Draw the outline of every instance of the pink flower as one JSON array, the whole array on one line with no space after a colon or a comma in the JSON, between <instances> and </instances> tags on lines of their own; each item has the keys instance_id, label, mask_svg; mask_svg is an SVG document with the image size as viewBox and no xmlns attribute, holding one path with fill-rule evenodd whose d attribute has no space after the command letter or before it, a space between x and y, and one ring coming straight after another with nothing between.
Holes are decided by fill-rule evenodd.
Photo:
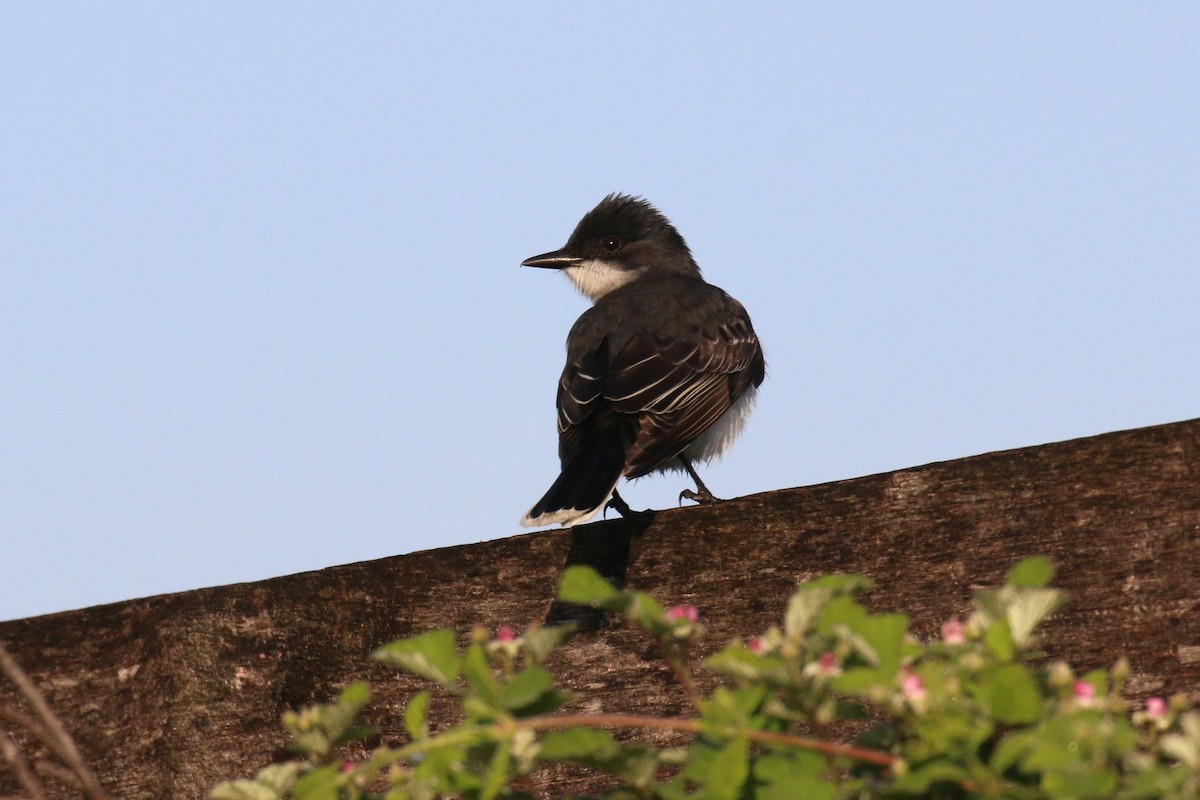
<instances>
[{"instance_id":1,"label":"pink flower","mask_svg":"<svg viewBox=\"0 0 1200 800\"><path fill-rule=\"evenodd\" d=\"M949 645L960 645L965 643L965 627L961 620L956 618L952 618L943 623L941 627L941 633L943 641Z\"/></svg>"},{"instance_id":2,"label":"pink flower","mask_svg":"<svg viewBox=\"0 0 1200 800\"><path fill-rule=\"evenodd\" d=\"M500 627L497 631L496 640L502 642L511 642L515 640L516 636L514 630L509 626L505 625Z\"/></svg>"},{"instance_id":3,"label":"pink flower","mask_svg":"<svg viewBox=\"0 0 1200 800\"><path fill-rule=\"evenodd\" d=\"M838 676L842 672L835 652L825 652L815 660L806 664L803 669L803 674L807 677L822 681Z\"/></svg>"},{"instance_id":4,"label":"pink flower","mask_svg":"<svg viewBox=\"0 0 1200 800\"><path fill-rule=\"evenodd\" d=\"M905 672L901 682L902 691L907 699L913 703L918 703L924 700L926 695L925 687L922 678L909 668L905 668Z\"/></svg>"},{"instance_id":5,"label":"pink flower","mask_svg":"<svg viewBox=\"0 0 1200 800\"><path fill-rule=\"evenodd\" d=\"M752 652L756 654L763 654L767 648L760 636L752 636L747 642L747 648Z\"/></svg>"},{"instance_id":6,"label":"pink flower","mask_svg":"<svg viewBox=\"0 0 1200 800\"><path fill-rule=\"evenodd\" d=\"M691 623L696 623L699 618L699 613L697 608L693 605L679 605L669 609L666 613L666 617L668 621L673 623L678 621L685 620Z\"/></svg>"},{"instance_id":7,"label":"pink flower","mask_svg":"<svg viewBox=\"0 0 1200 800\"><path fill-rule=\"evenodd\" d=\"M1166 714L1167 706L1165 700L1161 697L1156 696L1146 699L1146 715L1152 719L1160 719Z\"/></svg>"},{"instance_id":8,"label":"pink flower","mask_svg":"<svg viewBox=\"0 0 1200 800\"><path fill-rule=\"evenodd\" d=\"M348 773L354 771L354 762L347 760L343 760L341 764L340 769L342 773Z\"/></svg>"},{"instance_id":9,"label":"pink flower","mask_svg":"<svg viewBox=\"0 0 1200 800\"><path fill-rule=\"evenodd\" d=\"M1076 701L1082 706L1086 707L1091 705L1095 697L1096 689L1092 683L1082 680L1078 680L1074 682L1073 690L1073 694Z\"/></svg>"}]
</instances>

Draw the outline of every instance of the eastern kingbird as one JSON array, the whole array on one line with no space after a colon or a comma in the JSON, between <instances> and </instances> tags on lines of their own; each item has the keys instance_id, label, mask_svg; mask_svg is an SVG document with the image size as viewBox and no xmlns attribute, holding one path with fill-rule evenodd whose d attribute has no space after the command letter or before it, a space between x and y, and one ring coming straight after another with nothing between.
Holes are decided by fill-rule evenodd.
<instances>
[{"instance_id":1,"label":"eastern kingbird","mask_svg":"<svg viewBox=\"0 0 1200 800\"><path fill-rule=\"evenodd\" d=\"M521 521L528 527L561 522L565 527L586 521L609 502L624 514L628 509L615 492L619 477L637 478L654 471L685 470L694 479L698 492L684 491L680 495L701 502L715 500L691 465L720 455L739 434L765 373L763 352L744 306L720 289L705 282L683 238L660 212L643 199L612 193L581 219L564 248L525 259L521 265L562 270L593 304L574 324L567 338L567 361L558 385L557 410L561 475Z\"/></svg>"}]
</instances>

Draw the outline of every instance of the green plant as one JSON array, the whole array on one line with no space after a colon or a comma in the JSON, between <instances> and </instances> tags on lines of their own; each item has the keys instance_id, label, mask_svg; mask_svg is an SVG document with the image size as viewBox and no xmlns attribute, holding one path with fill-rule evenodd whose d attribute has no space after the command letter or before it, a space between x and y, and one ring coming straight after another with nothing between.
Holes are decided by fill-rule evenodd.
<instances>
[{"instance_id":1,"label":"green plant","mask_svg":"<svg viewBox=\"0 0 1200 800\"><path fill-rule=\"evenodd\" d=\"M1132 715L1120 695L1129 670L1123 659L1110 670L1077 675L1063 662L1044 663L1037 650L1036 628L1065 598L1048 584L1053 572L1047 560L1034 557L1015 566L1003 587L978 594L970 618L945 622L938 641L922 644L910 634L903 614L872 614L858 599L872 584L861 576L827 576L801 585L789 600L782 624L744 641L737 640L701 663L721 679L707 697L698 690L688 652L703 629L697 610L685 605L667 610L644 592L618 591L588 568L572 567L563 575L559 598L621 615L653 637L692 702L695 714L682 718L562 713L572 698L558 690L543 663L570 632L563 629L501 630L495 639L478 630L461 651L452 631L439 630L383 646L373 658L424 678L456 698L462 714L457 725L433 733L428 723L429 692L414 695L403 712L408 744L379 746L358 763L343 760L338 748L370 734L356 722L370 695L366 684L351 684L336 702L284 716L300 758L265 768L253 779L223 783L212 792L214 800L468 798L524 797L522 778L553 761L580 764L610 777L606 798L661 798L863 800L878 798L951 798L1193 800L1200 795L1200 714L1155 697ZM668 730L687 736L677 748L619 739L609 731ZM830 725L850 720L862 731L851 745L830 738Z\"/></svg>"}]
</instances>

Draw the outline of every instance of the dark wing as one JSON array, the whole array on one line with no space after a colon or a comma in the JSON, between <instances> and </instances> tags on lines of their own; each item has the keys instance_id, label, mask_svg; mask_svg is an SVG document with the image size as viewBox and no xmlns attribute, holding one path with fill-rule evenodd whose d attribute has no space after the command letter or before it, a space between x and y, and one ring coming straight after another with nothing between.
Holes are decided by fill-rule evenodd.
<instances>
[{"instance_id":1,"label":"dark wing","mask_svg":"<svg viewBox=\"0 0 1200 800\"><path fill-rule=\"evenodd\" d=\"M581 448L586 433L598 434L598 420L593 419L604 403L603 395L608 375L608 352L607 339L603 339L597 348L583 354L578 359L569 359L560 378L557 397L557 420L559 436L559 457L564 466Z\"/></svg>"},{"instance_id":2,"label":"dark wing","mask_svg":"<svg viewBox=\"0 0 1200 800\"><path fill-rule=\"evenodd\" d=\"M626 477L640 477L680 454L690 442L716 422L751 386L761 384L764 374L763 353L748 318L742 310L724 323L667 340L650 333L637 334L609 361L607 385L602 388L604 401L619 415L637 421L636 433L626 457ZM572 386L571 396L587 395L592 391Z\"/></svg>"}]
</instances>

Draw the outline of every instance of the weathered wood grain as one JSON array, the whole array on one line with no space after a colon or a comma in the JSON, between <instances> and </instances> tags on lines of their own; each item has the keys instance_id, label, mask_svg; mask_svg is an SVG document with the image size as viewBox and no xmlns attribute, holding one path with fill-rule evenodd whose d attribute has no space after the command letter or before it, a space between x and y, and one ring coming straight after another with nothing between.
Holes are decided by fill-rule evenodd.
<instances>
[{"instance_id":1,"label":"weathered wood grain","mask_svg":"<svg viewBox=\"0 0 1200 800\"><path fill-rule=\"evenodd\" d=\"M933 637L941 620L964 611L973 590L998 583L1012 563L1029 554L1048 554L1059 569L1055 584L1070 591L1071 603L1047 626L1046 650L1083 668L1106 667L1123 651L1133 663L1133 694L1184 692L1200 702L1200 419L948 462L824 485L771 492L711 506L667 511L634 521L612 521L361 563L257 582L155 597L0 624L0 638L44 690L107 788L122 798L202 798L216 781L248 775L284 751L278 718L283 709L327 698L351 678L369 677L379 688L369 714L388 738L401 736L394 712L418 684L366 663L366 654L381 643L435 627L515 626L576 616L587 630L562 650L554 665L568 687L586 693L586 708L663 713L683 711L683 699L642 639L622 626L551 602L558 577L567 563L586 563L669 604L688 602L700 607L708 632L701 652L709 652L736 634L755 633L781 617L785 599L798 581L826 572L862 572L877 580L872 606L909 611L919 634ZM558 796L583 788L573 775L562 774L552 793ZM17 791L11 775L0 769L0 795ZM0 703L15 703L10 686L0 685Z\"/></svg>"}]
</instances>

